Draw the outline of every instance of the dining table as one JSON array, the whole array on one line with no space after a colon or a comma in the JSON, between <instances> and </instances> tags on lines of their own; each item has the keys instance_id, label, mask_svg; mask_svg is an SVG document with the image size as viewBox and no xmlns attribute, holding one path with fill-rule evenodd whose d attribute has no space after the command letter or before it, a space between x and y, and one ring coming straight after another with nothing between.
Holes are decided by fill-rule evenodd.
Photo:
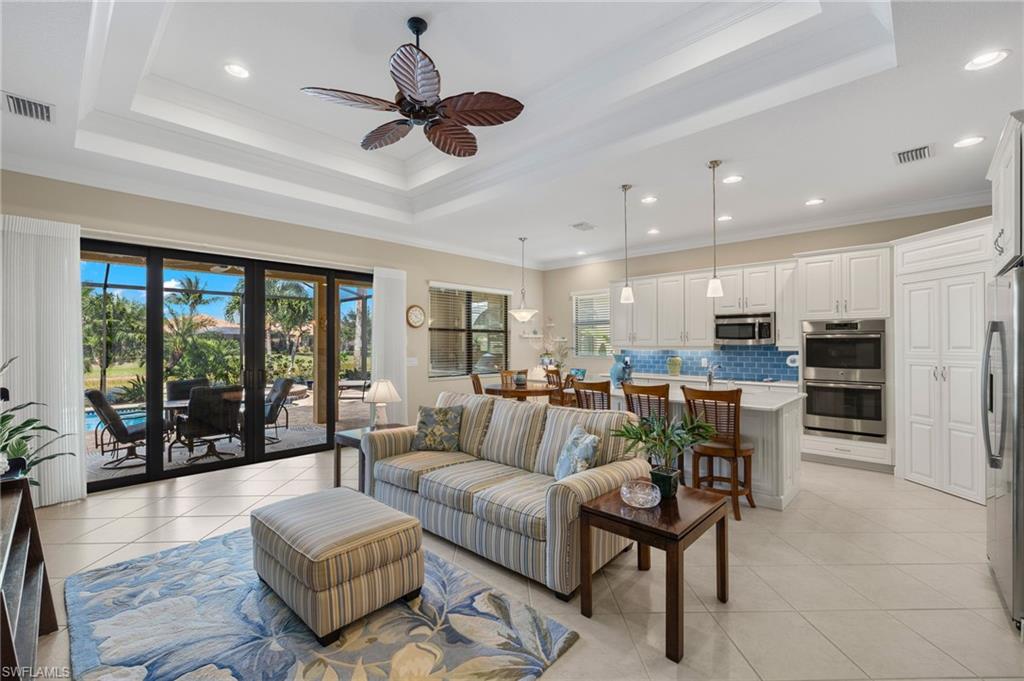
<instances>
[{"instance_id":1,"label":"dining table","mask_svg":"<svg viewBox=\"0 0 1024 681\"><path fill-rule=\"evenodd\" d=\"M524 401L529 397L548 397L562 390L560 387L547 383L547 381L532 381L528 380L525 384L520 385L508 384L489 384L484 387L484 392L489 395L493 395L508 398L513 398L519 401Z\"/></svg>"}]
</instances>

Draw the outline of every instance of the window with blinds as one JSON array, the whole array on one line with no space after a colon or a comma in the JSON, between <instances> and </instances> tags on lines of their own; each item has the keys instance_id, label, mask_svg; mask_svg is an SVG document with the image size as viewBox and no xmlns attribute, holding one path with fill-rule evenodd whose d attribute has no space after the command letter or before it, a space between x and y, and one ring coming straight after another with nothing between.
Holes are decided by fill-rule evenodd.
<instances>
[{"instance_id":1,"label":"window with blinds","mask_svg":"<svg viewBox=\"0 0 1024 681\"><path fill-rule=\"evenodd\" d=\"M585 357L603 357L611 354L610 330L610 310L609 295L607 291L573 294L573 326L575 355Z\"/></svg>"},{"instance_id":2,"label":"window with blinds","mask_svg":"<svg viewBox=\"0 0 1024 681\"><path fill-rule=\"evenodd\" d=\"M429 344L429 377L450 377L465 376L471 373L486 374L495 373L508 368L508 296L497 293L430 287Z\"/></svg>"}]
</instances>

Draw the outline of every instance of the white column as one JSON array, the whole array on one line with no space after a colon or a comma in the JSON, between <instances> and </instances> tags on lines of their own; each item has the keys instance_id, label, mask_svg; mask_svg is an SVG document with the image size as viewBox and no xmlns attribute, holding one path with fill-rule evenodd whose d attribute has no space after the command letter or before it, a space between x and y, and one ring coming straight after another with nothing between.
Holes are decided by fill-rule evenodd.
<instances>
[{"instance_id":1,"label":"white column","mask_svg":"<svg viewBox=\"0 0 1024 681\"><path fill-rule=\"evenodd\" d=\"M375 268L373 286L372 339L372 360L371 375L374 380L390 379L402 399L401 403L388 404L388 421L393 422L407 423L408 403L406 372L407 338L405 317L406 305L406 271L387 268Z\"/></svg>"}]
</instances>

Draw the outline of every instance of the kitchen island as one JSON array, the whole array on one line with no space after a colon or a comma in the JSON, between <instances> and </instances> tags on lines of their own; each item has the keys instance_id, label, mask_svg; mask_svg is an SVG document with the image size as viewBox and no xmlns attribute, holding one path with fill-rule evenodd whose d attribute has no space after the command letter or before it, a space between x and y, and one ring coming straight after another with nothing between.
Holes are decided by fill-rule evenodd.
<instances>
[{"instance_id":1,"label":"kitchen island","mask_svg":"<svg viewBox=\"0 0 1024 681\"><path fill-rule=\"evenodd\" d=\"M755 449L752 459L752 485L755 502L760 506L778 510L784 509L799 492L800 477L802 417L802 403L805 395L797 391L795 385L763 384L764 388L752 382L735 381L736 386L744 390L741 399L740 430L743 437L753 442ZM684 408L682 385L706 389L698 377L634 374L634 382L647 385L665 383L670 385L670 407L674 418L680 417ZM612 389L612 408L625 410L625 402L621 389ZM690 459L687 455L684 465L686 483L690 484L692 477ZM713 389L728 390L728 382L716 381ZM728 464L719 460L716 464L724 474L728 474Z\"/></svg>"}]
</instances>

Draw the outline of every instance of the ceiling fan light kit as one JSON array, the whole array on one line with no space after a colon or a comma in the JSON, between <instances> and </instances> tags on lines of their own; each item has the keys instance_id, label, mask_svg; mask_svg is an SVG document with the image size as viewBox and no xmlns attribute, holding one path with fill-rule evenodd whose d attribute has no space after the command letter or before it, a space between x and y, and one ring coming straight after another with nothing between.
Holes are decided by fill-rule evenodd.
<instances>
[{"instance_id":1,"label":"ceiling fan light kit","mask_svg":"<svg viewBox=\"0 0 1024 681\"><path fill-rule=\"evenodd\" d=\"M425 136L438 150L456 157L471 157L478 151L476 136L465 126L494 126L513 121L525 107L518 100L493 92L467 92L440 99L440 75L430 57L419 46L419 38L427 29L428 23L420 17L412 17L406 23L416 38L416 44L407 43L399 47L389 59L390 73L398 89L394 102L379 98L337 89L318 87L303 87L301 91L315 97L357 108L396 113L404 117L384 124L371 131L363 138L361 145L364 150L376 150L394 143L405 137L414 126L423 126Z\"/></svg>"}]
</instances>

